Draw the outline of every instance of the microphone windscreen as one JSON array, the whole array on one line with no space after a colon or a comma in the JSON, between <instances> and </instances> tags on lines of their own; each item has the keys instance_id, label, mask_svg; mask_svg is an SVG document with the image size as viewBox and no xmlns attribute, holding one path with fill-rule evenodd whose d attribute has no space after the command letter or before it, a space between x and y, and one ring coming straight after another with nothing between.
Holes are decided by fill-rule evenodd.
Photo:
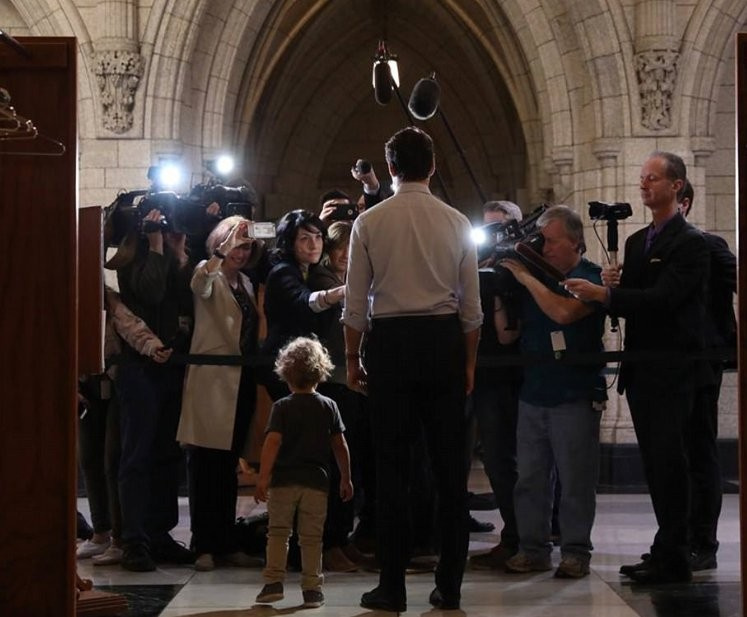
<instances>
[{"instance_id":1,"label":"microphone windscreen","mask_svg":"<svg viewBox=\"0 0 747 617\"><path fill-rule=\"evenodd\" d=\"M413 89L408 103L408 107L412 115L417 119L422 121L430 119L436 112L438 107L440 96L440 87L434 79L430 78L423 78L418 81Z\"/></svg>"},{"instance_id":2,"label":"microphone windscreen","mask_svg":"<svg viewBox=\"0 0 747 617\"><path fill-rule=\"evenodd\" d=\"M387 62L377 62L374 66L374 89L375 99L378 104L383 105L388 104L392 97L391 73L390 68Z\"/></svg>"}]
</instances>

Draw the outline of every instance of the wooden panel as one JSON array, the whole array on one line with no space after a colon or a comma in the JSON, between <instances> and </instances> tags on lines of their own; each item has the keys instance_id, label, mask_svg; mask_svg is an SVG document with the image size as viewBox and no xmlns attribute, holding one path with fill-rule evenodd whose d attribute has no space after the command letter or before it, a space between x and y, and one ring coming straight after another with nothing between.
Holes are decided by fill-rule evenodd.
<instances>
[{"instance_id":1,"label":"wooden panel","mask_svg":"<svg viewBox=\"0 0 747 617\"><path fill-rule=\"evenodd\" d=\"M33 54L30 61L4 48L0 57L0 85L8 90L18 113L34 121L40 132L64 143L67 149L62 157L0 155L0 245L3 251L0 279L1 316L0 323L0 388L3 398L0 408L0 534L0 615L71 617L74 613L75 581L75 469L77 316L76 311L77 249L76 41L72 38L23 38L18 39ZM0 141L0 153L23 148L28 152L49 151L40 140L21 142Z\"/></svg>"},{"instance_id":2,"label":"wooden panel","mask_svg":"<svg viewBox=\"0 0 747 617\"><path fill-rule=\"evenodd\" d=\"M747 237L747 33L737 34L736 50L736 98L737 120L736 165L738 177L737 204L737 226L738 272L738 364L739 368L738 383L739 416L738 423L739 445L741 570L747 574L747 490L740 488L747 486L747 444L745 440L747 433L747 358L747 328L743 327L747 322L747 270L740 265L747 263L747 245L739 240ZM747 607L747 576L742 576L742 605ZM744 209L745 215L741 216Z\"/></svg>"},{"instance_id":3,"label":"wooden panel","mask_svg":"<svg viewBox=\"0 0 747 617\"><path fill-rule=\"evenodd\" d=\"M103 244L102 240L103 222L103 209L99 206L79 208L78 261L79 268L78 275L78 370L80 374L95 374L103 371Z\"/></svg>"}]
</instances>

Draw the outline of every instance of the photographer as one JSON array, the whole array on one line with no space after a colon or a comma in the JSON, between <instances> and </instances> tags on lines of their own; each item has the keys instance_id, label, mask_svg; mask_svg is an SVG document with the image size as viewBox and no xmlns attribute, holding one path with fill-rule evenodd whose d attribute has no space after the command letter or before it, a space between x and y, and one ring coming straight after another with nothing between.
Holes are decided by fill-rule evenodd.
<instances>
[{"instance_id":1,"label":"photographer","mask_svg":"<svg viewBox=\"0 0 747 617\"><path fill-rule=\"evenodd\" d=\"M475 387L471 397L472 406L477 422L477 434L482 446L484 469L490 483L503 523L499 544L491 549L488 553L475 555L470 558L470 566L475 569L502 569L505 561L517 552L519 539L514 508L513 493L517 477L516 448L516 439L518 404L518 394L521 381L521 371L519 367L502 367L498 369L478 366L475 375ZM488 357L518 355L518 346L516 342L505 345L500 344L493 319L485 319L478 348L478 357ZM522 222L523 214L517 205L508 201L489 201L483 205L483 224L506 223L510 221ZM488 282L495 278L494 272L481 271L480 297L483 313L488 316L493 314L496 293L501 294L503 290L493 288Z\"/></svg>"},{"instance_id":2,"label":"photographer","mask_svg":"<svg viewBox=\"0 0 747 617\"><path fill-rule=\"evenodd\" d=\"M595 512L595 493L598 476L599 441L599 423L606 391L601 365L575 365L554 362L550 364L531 364L526 367L519 397L517 440L518 478L514 495L519 534L519 552L505 562L506 572L550 571L552 544L550 535L553 498L552 474L555 466L563 488L560 501L561 562L555 573L557 578L580 578L589 574L592 528ZM517 259L504 259L500 263L511 272L522 287L519 298L520 330L507 330L508 321L504 304L497 298L494 313L496 330L500 341L507 344L519 337L522 354L558 355L564 352L601 352L604 316L601 305L584 303L566 293L557 281L536 277ZM582 218L567 206L554 206L545 211L536 222L543 238L542 257L563 275L599 283L601 269L581 256L585 250Z\"/></svg>"},{"instance_id":3,"label":"photographer","mask_svg":"<svg viewBox=\"0 0 747 617\"><path fill-rule=\"evenodd\" d=\"M132 571L155 571L156 562L191 563L194 559L192 553L173 539L168 532L178 523L178 487L183 464L182 452L175 438L180 409L184 370L170 363L160 364L144 358L129 348L125 348L125 357L117 373L116 389L120 405L121 441L122 452L119 479L124 550L121 566ZM192 301L188 285L189 270L186 266L185 236L168 230L168 223L158 209L152 209L143 219L144 238L138 235L134 254L118 262L117 275L122 301L136 315L141 318L166 347L182 353L187 352L191 327Z\"/></svg>"},{"instance_id":4,"label":"photographer","mask_svg":"<svg viewBox=\"0 0 747 617\"><path fill-rule=\"evenodd\" d=\"M321 208L319 218L327 224L340 220L354 220L358 214L375 205L392 195L392 191L387 187L381 185L370 162L360 159L351 168L351 175L363 184L363 192L357 202L353 202L348 194L338 189L333 189L323 194L320 199Z\"/></svg>"},{"instance_id":5,"label":"photographer","mask_svg":"<svg viewBox=\"0 0 747 617\"><path fill-rule=\"evenodd\" d=\"M257 561L239 550L235 530L237 490L236 468L247 439L255 405L256 385L253 368L246 366L191 365L187 368L177 440L187 445L192 541L196 553L195 570L208 571L219 565L246 567L257 565ZM199 263L194 272L191 281L195 307L195 330L190 351L194 354L253 356L257 352L258 313L252 283L241 271L247 264L254 248L255 239L250 235L251 222L243 217L231 216L220 221L207 238L206 248L211 257Z\"/></svg>"},{"instance_id":6,"label":"photographer","mask_svg":"<svg viewBox=\"0 0 747 617\"><path fill-rule=\"evenodd\" d=\"M691 581L691 569L688 532L690 493L686 444L688 423L692 413L695 389L713 381L707 363L691 356L703 350L706 289L709 270L708 247L702 234L685 220L679 211L677 196L686 181L686 167L680 156L667 152L655 152L643 164L640 175L641 201L652 213L652 223L626 240L624 267L606 269L604 275L605 286L593 285L586 281L566 280L566 286L576 297L606 303L611 314L625 318L625 351L649 352L652 357L638 362L623 361L617 390L626 394L641 454L658 527L649 557L638 564L621 566L620 572L639 583L652 584ZM665 359L654 357L660 351L669 351Z\"/></svg>"}]
</instances>

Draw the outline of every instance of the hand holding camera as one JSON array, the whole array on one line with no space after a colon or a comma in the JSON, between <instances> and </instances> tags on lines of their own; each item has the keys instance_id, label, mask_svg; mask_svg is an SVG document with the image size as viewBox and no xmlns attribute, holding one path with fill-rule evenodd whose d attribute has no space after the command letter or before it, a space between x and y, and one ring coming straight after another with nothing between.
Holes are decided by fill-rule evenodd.
<instances>
[{"instance_id":1,"label":"hand holding camera","mask_svg":"<svg viewBox=\"0 0 747 617\"><path fill-rule=\"evenodd\" d=\"M142 230L147 235L150 250L163 255L163 249L162 222L164 218L159 209L151 209L143 219Z\"/></svg>"},{"instance_id":2,"label":"hand holding camera","mask_svg":"<svg viewBox=\"0 0 747 617\"><path fill-rule=\"evenodd\" d=\"M236 224L230 231L227 237L218 247L218 252L225 256L229 254L232 250L238 246L250 243L252 240L248 234L248 223L243 221Z\"/></svg>"},{"instance_id":3,"label":"hand holding camera","mask_svg":"<svg viewBox=\"0 0 747 617\"><path fill-rule=\"evenodd\" d=\"M376 193L379 189L379 182L370 162L363 159L358 159L351 169L351 175L363 184L366 191L370 193Z\"/></svg>"}]
</instances>

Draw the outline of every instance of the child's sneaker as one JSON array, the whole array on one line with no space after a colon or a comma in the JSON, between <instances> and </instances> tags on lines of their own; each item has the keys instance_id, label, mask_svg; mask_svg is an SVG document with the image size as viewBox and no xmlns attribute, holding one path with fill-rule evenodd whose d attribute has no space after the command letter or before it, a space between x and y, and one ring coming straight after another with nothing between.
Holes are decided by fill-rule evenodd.
<instances>
[{"instance_id":1,"label":"child's sneaker","mask_svg":"<svg viewBox=\"0 0 747 617\"><path fill-rule=\"evenodd\" d=\"M283 599L284 597L283 582L266 583L256 598L256 602L260 604L269 604Z\"/></svg>"},{"instance_id":2,"label":"child's sneaker","mask_svg":"<svg viewBox=\"0 0 747 617\"><path fill-rule=\"evenodd\" d=\"M302 594L303 596L303 608L316 608L321 607L324 603L324 596L321 590L303 590Z\"/></svg>"}]
</instances>

